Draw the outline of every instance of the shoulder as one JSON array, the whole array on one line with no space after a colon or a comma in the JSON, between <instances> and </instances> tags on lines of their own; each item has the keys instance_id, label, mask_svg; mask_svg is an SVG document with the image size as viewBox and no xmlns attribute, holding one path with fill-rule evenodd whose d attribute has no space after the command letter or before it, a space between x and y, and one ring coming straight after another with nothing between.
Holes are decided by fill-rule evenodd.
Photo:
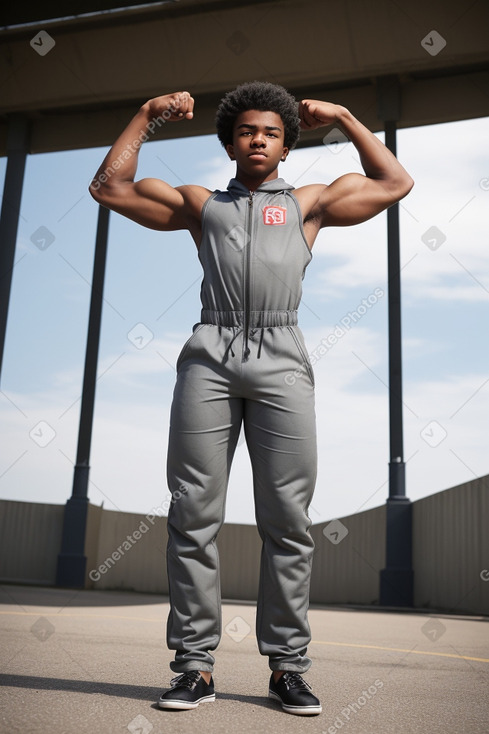
<instances>
[{"instance_id":1,"label":"shoulder","mask_svg":"<svg viewBox=\"0 0 489 734\"><path fill-rule=\"evenodd\" d=\"M199 218L202 212L202 208L212 193L210 190L202 186L189 184L176 187L176 189L182 198L182 203L188 215L193 218Z\"/></svg>"},{"instance_id":2,"label":"shoulder","mask_svg":"<svg viewBox=\"0 0 489 734\"><path fill-rule=\"evenodd\" d=\"M202 206L212 193L210 190L202 186L190 184L176 187L176 189L181 195L185 202L195 206Z\"/></svg>"}]
</instances>

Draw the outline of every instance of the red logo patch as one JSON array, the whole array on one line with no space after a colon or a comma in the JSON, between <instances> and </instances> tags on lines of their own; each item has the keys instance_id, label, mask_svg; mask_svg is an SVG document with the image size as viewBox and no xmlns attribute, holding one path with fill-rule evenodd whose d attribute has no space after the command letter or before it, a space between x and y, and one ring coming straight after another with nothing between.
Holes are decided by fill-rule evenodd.
<instances>
[{"instance_id":1,"label":"red logo patch","mask_svg":"<svg viewBox=\"0 0 489 734\"><path fill-rule=\"evenodd\" d=\"M286 222L286 215L287 211L286 208L278 206L268 206L263 208L263 221L265 225L284 225Z\"/></svg>"}]
</instances>

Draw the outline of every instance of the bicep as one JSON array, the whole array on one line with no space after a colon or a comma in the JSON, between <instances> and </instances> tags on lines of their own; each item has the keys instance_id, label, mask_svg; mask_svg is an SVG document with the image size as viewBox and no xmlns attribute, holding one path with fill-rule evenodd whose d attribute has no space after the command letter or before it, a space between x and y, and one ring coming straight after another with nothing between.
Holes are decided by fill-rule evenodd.
<instances>
[{"instance_id":1,"label":"bicep","mask_svg":"<svg viewBox=\"0 0 489 734\"><path fill-rule=\"evenodd\" d=\"M366 221L384 210L400 198L394 192L388 182L381 179L373 179L359 173L351 173L343 175L325 188L318 203L320 218L322 227L331 226L345 226L357 224Z\"/></svg>"},{"instance_id":2,"label":"bicep","mask_svg":"<svg viewBox=\"0 0 489 734\"><path fill-rule=\"evenodd\" d=\"M181 191L158 179L147 178L134 182L120 182L104 186L98 191L91 190L93 197L100 203L110 209L142 225L155 230L168 231L188 228L187 221L185 199Z\"/></svg>"}]
</instances>

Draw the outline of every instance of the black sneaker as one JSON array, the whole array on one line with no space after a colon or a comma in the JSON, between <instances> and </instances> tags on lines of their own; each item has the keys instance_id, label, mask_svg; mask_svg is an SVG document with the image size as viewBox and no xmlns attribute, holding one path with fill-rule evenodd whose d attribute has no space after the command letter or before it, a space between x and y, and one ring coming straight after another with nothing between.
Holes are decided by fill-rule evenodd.
<instances>
[{"instance_id":1,"label":"black sneaker","mask_svg":"<svg viewBox=\"0 0 489 734\"><path fill-rule=\"evenodd\" d=\"M214 684L212 676L208 685L198 670L191 670L179 675L170 681L171 689L163 693L160 697L158 703L159 707L171 709L192 709L197 707L201 703L215 701Z\"/></svg>"},{"instance_id":2,"label":"black sneaker","mask_svg":"<svg viewBox=\"0 0 489 734\"><path fill-rule=\"evenodd\" d=\"M269 697L281 702L283 710L289 713L299 715L316 715L321 713L322 709L320 702L317 697L312 694L311 687L302 677L298 672L285 672L276 683L272 672L269 687Z\"/></svg>"}]
</instances>

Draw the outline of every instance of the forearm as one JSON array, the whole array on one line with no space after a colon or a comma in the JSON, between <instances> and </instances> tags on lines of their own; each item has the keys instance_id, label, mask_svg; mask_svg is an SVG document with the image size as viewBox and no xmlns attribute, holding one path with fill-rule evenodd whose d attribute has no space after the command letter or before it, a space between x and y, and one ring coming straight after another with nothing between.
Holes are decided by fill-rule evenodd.
<instances>
[{"instance_id":1,"label":"forearm","mask_svg":"<svg viewBox=\"0 0 489 734\"><path fill-rule=\"evenodd\" d=\"M344 107L338 105L337 122L358 151L360 158L361 164L367 177L377 180L383 180L387 182L394 182L405 181L406 186L412 179L396 158L382 142Z\"/></svg>"},{"instance_id":2,"label":"forearm","mask_svg":"<svg viewBox=\"0 0 489 734\"><path fill-rule=\"evenodd\" d=\"M138 111L131 121L115 142L104 159L90 185L90 190L93 195L102 190L121 183L134 181L137 169L140 146L151 136L151 117L148 103L145 103ZM154 127L157 124L153 122Z\"/></svg>"}]
</instances>

